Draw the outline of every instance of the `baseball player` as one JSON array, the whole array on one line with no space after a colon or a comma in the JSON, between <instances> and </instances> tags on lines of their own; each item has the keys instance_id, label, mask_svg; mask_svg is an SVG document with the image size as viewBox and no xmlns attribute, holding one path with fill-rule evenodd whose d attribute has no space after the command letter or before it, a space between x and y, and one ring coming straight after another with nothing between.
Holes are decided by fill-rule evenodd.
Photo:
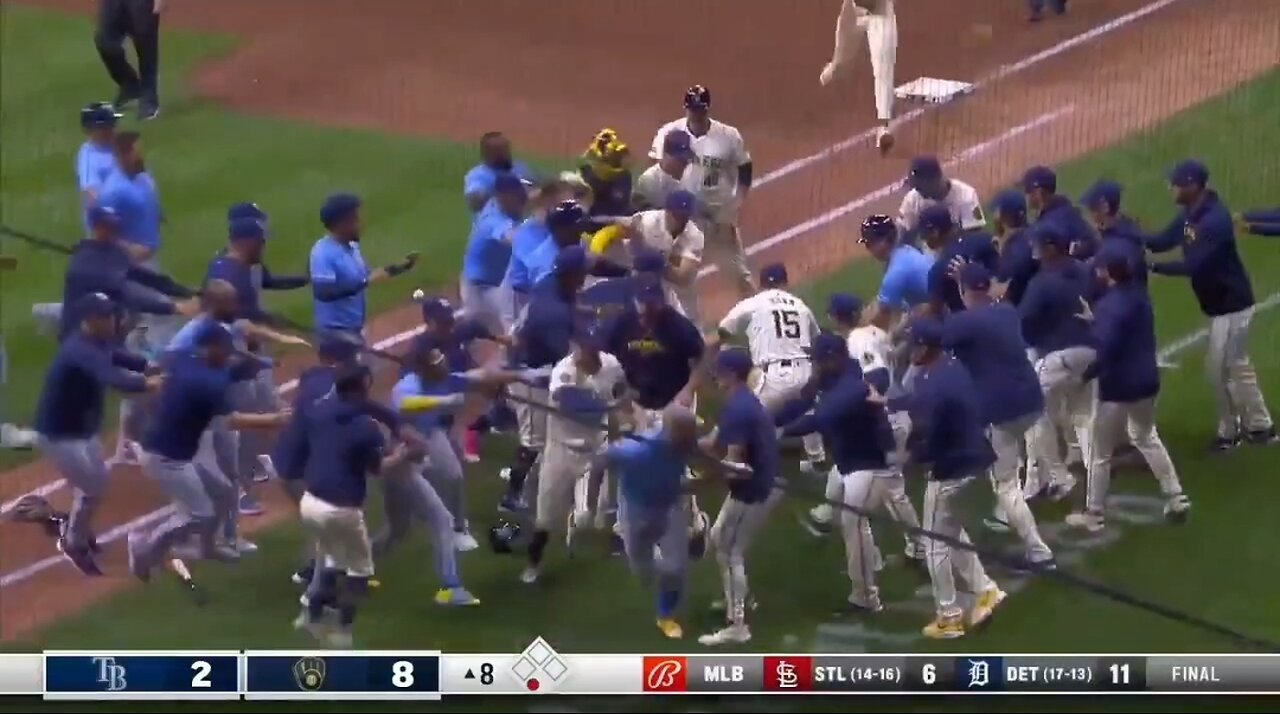
<instances>
[{"instance_id":1,"label":"baseball player","mask_svg":"<svg viewBox=\"0 0 1280 714\"><path fill-rule=\"evenodd\" d=\"M965 309L956 275L960 266L967 263L978 263L993 271L998 268L999 257L994 239L991 235L981 231L962 233L945 206L937 204L925 209L921 214L918 226L926 245L935 257L929 273L930 310L939 317L944 311L957 312Z\"/></svg>"},{"instance_id":2,"label":"baseball player","mask_svg":"<svg viewBox=\"0 0 1280 714\"><path fill-rule=\"evenodd\" d=\"M692 163L698 159L692 147L693 139L686 130L674 129L663 135L661 154L656 163L644 170L636 180L632 196L634 207L637 211L658 209L664 206L667 198L670 194L682 188L684 176Z\"/></svg>"},{"instance_id":3,"label":"baseball player","mask_svg":"<svg viewBox=\"0 0 1280 714\"><path fill-rule=\"evenodd\" d=\"M738 302L719 323L716 336L708 347L714 352L720 344L746 335L749 353L758 372L753 380L755 394L769 411L775 411L785 403L795 399L811 377L808 349L814 336L820 331L816 317L804 301L788 291L789 283L785 264L775 263L764 267L760 272L761 292ZM821 437L815 433L804 439L804 446L809 462L819 464L825 460Z\"/></svg>"},{"instance_id":4,"label":"baseball player","mask_svg":"<svg viewBox=\"0 0 1280 714\"><path fill-rule=\"evenodd\" d=\"M1256 305L1249 276L1237 249L1230 211L1217 193L1208 187L1209 171L1200 161L1187 160L1178 164L1169 176L1180 212L1164 230L1146 239L1146 246L1154 252L1167 252L1181 245L1183 260L1152 263L1152 273L1170 276L1187 276L1200 308L1210 321L1207 355L1207 373L1217 401L1218 413L1217 434L1210 447L1215 452L1227 451L1240 444L1242 438L1253 444L1272 444L1279 438L1259 387L1256 372L1247 353L1248 328Z\"/></svg>"},{"instance_id":5,"label":"baseball player","mask_svg":"<svg viewBox=\"0 0 1280 714\"><path fill-rule=\"evenodd\" d=\"M532 182L535 176L524 163L513 159L511 141L501 132L491 131L482 135L479 144L481 162L466 172L463 181L464 198L474 222L494 195L498 176L511 175L526 182Z\"/></svg>"},{"instance_id":6,"label":"baseball player","mask_svg":"<svg viewBox=\"0 0 1280 714\"><path fill-rule=\"evenodd\" d=\"M312 283L314 324L317 330L337 332L363 345L365 321L367 317L367 288L371 285L407 272L417 264L418 252L411 252L399 261L380 268L369 270L361 251L361 200L353 194L340 193L329 196L321 207L320 219L328 233L316 242L310 252L309 272Z\"/></svg>"},{"instance_id":7,"label":"baseball player","mask_svg":"<svg viewBox=\"0 0 1280 714\"><path fill-rule=\"evenodd\" d=\"M912 158L906 181L909 188L900 205L897 220L900 228L910 236L917 230L921 212L931 206L939 204L946 206L953 223L966 232L986 228L986 220L978 193L974 187L962 181L946 177L937 156L925 155Z\"/></svg>"},{"instance_id":8,"label":"baseball player","mask_svg":"<svg viewBox=\"0 0 1280 714\"><path fill-rule=\"evenodd\" d=\"M886 394L891 384L889 361L890 343L888 333L873 325L861 323L862 301L852 294L834 293L829 298L827 313L835 328L835 333L845 337L848 354L859 366L863 380L880 394ZM904 554L910 564L923 565L925 556L925 544L908 530L920 526L919 515L906 494L904 479L900 476L877 482L884 505L892 518L904 527L906 543ZM842 471L827 467L825 502L814 507L806 515L807 525L816 536L828 533L835 514L831 502L842 502L844 490ZM887 456L890 467L900 471L904 458L905 440L909 427L904 413L898 412L887 415L895 437L895 447Z\"/></svg>"},{"instance_id":9,"label":"baseball player","mask_svg":"<svg viewBox=\"0 0 1280 714\"><path fill-rule=\"evenodd\" d=\"M164 380L161 376L148 377L143 374L147 367L147 359L118 347L118 306L103 293L88 293L67 307L79 320L79 327L61 342L46 374L38 405L35 424L40 449L73 488L73 505L58 534L58 549L84 575L103 575L93 557L92 518L105 495L108 473L98 435L102 425L105 394L108 387L126 394L157 390Z\"/></svg>"},{"instance_id":10,"label":"baseball player","mask_svg":"<svg viewBox=\"0 0 1280 714\"><path fill-rule=\"evenodd\" d=\"M666 197L662 209L646 210L635 214L627 226L627 233L630 237L632 253L646 248L664 255L667 263L662 273L671 303L674 307L696 324L700 324L700 308L695 284L703 258L705 235L694 220L696 200L691 192L681 189L671 193Z\"/></svg>"},{"instance_id":11,"label":"baseball player","mask_svg":"<svg viewBox=\"0 0 1280 714\"><path fill-rule=\"evenodd\" d=\"M716 382L726 395L713 437L708 436L708 451L713 458L747 466L751 470L745 475L729 474L726 479L728 493L710 532L710 541L721 573L727 626L699 638L699 644L713 646L728 643L744 643L752 638L745 619L749 592L745 562L746 553L755 537L764 526L770 513L783 498L783 491L774 489L780 466L777 432L771 416L748 382L755 365L752 355L741 349L728 347L716 355L713 369Z\"/></svg>"},{"instance_id":12,"label":"baseball player","mask_svg":"<svg viewBox=\"0 0 1280 714\"><path fill-rule=\"evenodd\" d=\"M1080 260L1087 260L1097 251L1098 240L1095 232L1069 198L1057 193L1057 177L1053 170L1045 166L1033 166L1025 172L1022 183L1029 207L1037 213L1034 225L1055 224L1058 231L1066 235L1070 246L1070 256Z\"/></svg>"},{"instance_id":13,"label":"baseball player","mask_svg":"<svg viewBox=\"0 0 1280 714\"><path fill-rule=\"evenodd\" d=\"M376 421L365 412L373 377L366 366L349 363L336 371L333 397L322 400L305 417L308 455L304 478L307 490L298 504L302 523L309 537L317 544L316 563L323 563L307 605L293 623L296 629L303 629L328 647L343 649L352 646L352 628L359 602L365 597L375 569L364 514L368 477L399 466L408 456L408 449L400 441L385 455L386 439ZM339 611L336 626L325 620L325 610L331 606Z\"/></svg>"},{"instance_id":14,"label":"baseball player","mask_svg":"<svg viewBox=\"0 0 1280 714\"><path fill-rule=\"evenodd\" d=\"M895 144L891 130L895 84L894 74L898 42L898 32L893 0L843 0L836 24L833 54L830 62L825 65L820 74L820 83L827 87L836 77L838 72L849 64L864 38L868 47L874 83L874 96L879 127L876 142L881 154L887 153Z\"/></svg>"},{"instance_id":15,"label":"baseball player","mask_svg":"<svg viewBox=\"0 0 1280 714\"><path fill-rule=\"evenodd\" d=\"M545 550L554 529L566 527L566 542L571 548L573 535L579 523L588 523L593 504L586 476L593 457L606 443L606 435L611 439L618 433L619 420L613 408L601 415L595 408L591 412L603 417L593 425L594 418L584 415L576 419L561 413L547 416L547 439L539 469L536 514L533 535L529 545L527 566L520 577L525 584L535 583L540 576ZM556 363L550 374L550 404L568 412L571 402L588 402L602 410L621 400L626 390L625 375L616 357L602 350L602 334L596 325L579 322L574 327L571 353Z\"/></svg>"},{"instance_id":16,"label":"baseball player","mask_svg":"<svg viewBox=\"0 0 1280 714\"><path fill-rule=\"evenodd\" d=\"M666 133L677 130L686 131L692 138L692 149L697 158L683 176L683 186L696 195L698 208L697 224L706 238L707 248L715 262L726 275L735 280L741 297L746 297L754 293L755 289L737 223L739 210L747 198L753 181L753 162L738 128L710 118L711 94L703 85L694 85L686 91L684 101L686 116L668 123L657 131L649 157L658 161L662 156Z\"/></svg>"},{"instance_id":17,"label":"baseball player","mask_svg":"<svg viewBox=\"0 0 1280 714\"><path fill-rule=\"evenodd\" d=\"M911 461L929 466L924 505L924 529L968 543L969 539L956 510L965 487L990 468L996 459L984 432L986 426L976 385L962 364L943 350L944 327L934 319L922 316L911 321L907 332L912 348L911 361L921 369L911 393L905 397L911 418ZM975 627L988 620L1006 595L987 574L976 554L968 549L954 549L947 543L930 537L927 544L927 560L937 611L935 619L921 630L930 639L951 639L963 636L967 627ZM955 579L957 575L977 597L966 624L957 600Z\"/></svg>"},{"instance_id":18,"label":"baseball player","mask_svg":"<svg viewBox=\"0 0 1280 714\"><path fill-rule=\"evenodd\" d=\"M1025 194L1015 189L1005 189L998 193L991 204L995 220L995 234L999 252L999 262L991 293L993 297L1018 305L1021 300L1027 284L1038 268L1033 253L1033 248L1027 224L1027 210Z\"/></svg>"},{"instance_id":19,"label":"baseball player","mask_svg":"<svg viewBox=\"0 0 1280 714\"><path fill-rule=\"evenodd\" d=\"M1254 235L1272 237L1280 237L1280 208L1271 210L1261 210L1247 211L1234 217L1237 228L1240 232L1249 233Z\"/></svg>"},{"instance_id":20,"label":"baseball player","mask_svg":"<svg viewBox=\"0 0 1280 714\"><path fill-rule=\"evenodd\" d=\"M85 217L86 234L92 233L89 219L89 210L97 205L103 184L116 168L114 149L115 128L122 115L111 104L104 102L94 102L80 109L80 124L87 138L78 151L76 161L76 172L78 188Z\"/></svg>"},{"instance_id":21,"label":"baseball player","mask_svg":"<svg viewBox=\"0 0 1280 714\"><path fill-rule=\"evenodd\" d=\"M1086 510L1068 515L1067 525L1095 532L1105 527L1105 504L1109 489L1112 457L1124 432L1147 461L1165 498L1164 515L1174 521L1183 520L1192 506L1189 498L1184 494L1170 457L1157 432L1155 424L1155 401L1160 387L1153 308L1145 286L1137 281L1131 252L1111 243L1104 246L1098 255L1096 270L1107 289L1091 310L1086 301L1081 306L1085 317L1090 321L1098 357L1085 374L1085 379L1098 379L1097 400L1093 412L1093 457L1088 470Z\"/></svg>"},{"instance_id":22,"label":"baseball player","mask_svg":"<svg viewBox=\"0 0 1280 714\"><path fill-rule=\"evenodd\" d=\"M148 581L153 567L164 559L171 547L197 535L203 557L216 557L215 538L221 515L234 508L235 490L212 457L212 452L201 445L214 420L224 416L230 429L273 428L286 424L289 414L285 411L269 414L244 414L231 411L229 400L231 382L249 378L259 365L254 359L231 365L235 339L230 329L216 320L204 322L194 340L196 352L174 355L167 367L166 378L157 400L155 418L143 438L143 471L171 497L176 512L146 535L136 530L128 535L129 570L141 580Z\"/></svg>"},{"instance_id":23,"label":"baseball player","mask_svg":"<svg viewBox=\"0 0 1280 714\"><path fill-rule=\"evenodd\" d=\"M1068 471L1061 449L1059 431L1070 433L1080 447L1082 460L1089 464L1091 439L1089 432L1093 385L1084 381L1083 375L1096 356L1087 323L1079 317L1080 305L1091 279L1084 267L1069 254L1072 244L1068 235L1052 223L1040 223L1031 230L1039 269L1029 283L1018 307L1024 337L1034 352L1036 370L1045 399L1045 410L1034 428L1028 445L1030 466L1028 470L1026 493L1034 494L1047 487L1054 501L1065 497L1075 485L1075 477Z\"/></svg>"},{"instance_id":24,"label":"baseball player","mask_svg":"<svg viewBox=\"0 0 1280 714\"><path fill-rule=\"evenodd\" d=\"M875 612L883 609L874 577L880 558L868 520L863 514L884 507L892 509L891 502L904 489L902 472L890 465L891 454L896 449L894 435L883 404L872 399L872 392L857 361L849 356L845 340L836 334L824 332L815 337L812 352L817 375L817 389L779 415L783 437L819 432L834 456L835 466L831 471L841 483L835 493L828 492L827 497L834 502L846 504L859 510L842 509L841 519L851 591L846 601L848 609ZM811 402L814 393L817 397L811 414L790 420Z\"/></svg>"},{"instance_id":25,"label":"baseball player","mask_svg":"<svg viewBox=\"0 0 1280 714\"><path fill-rule=\"evenodd\" d=\"M138 118L143 121L155 118L160 112L158 94L160 19L166 0L99 0L94 40L100 58L109 75L119 89L113 105L115 109L122 109L135 101L139 103ZM129 63L124 46L125 38L132 39L139 64L136 71Z\"/></svg>"},{"instance_id":26,"label":"baseball player","mask_svg":"<svg viewBox=\"0 0 1280 714\"><path fill-rule=\"evenodd\" d=\"M504 333L507 326L503 320L509 298L503 288L503 282L510 262L515 231L523 219L528 203L528 193L525 185L515 174L503 173L494 180L492 203L475 218L464 255L462 275L460 281L460 294L464 316L479 322L496 335Z\"/></svg>"},{"instance_id":27,"label":"baseball player","mask_svg":"<svg viewBox=\"0 0 1280 714\"><path fill-rule=\"evenodd\" d=\"M1045 399L1035 370L1026 358L1028 346L1023 338L1018 310L1010 304L995 302L990 295L992 278L987 266L975 262L965 264L958 273L965 310L949 314L943 324L943 344L969 372L976 387L982 414L988 426L988 435L995 457L990 476L996 499L995 521L1012 528L1023 542L1029 562L1042 568L1051 567L1055 556L1040 535L1034 517L1027 505L1019 483L1019 461L1027 435L1044 411Z\"/></svg>"},{"instance_id":28,"label":"baseball player","mask_svg":"<svg viewBox=\"0 0 1280 714\"><path fill-rule=\"evenodd\" d=\"M1115 181L1100 180L1087 189L1081 198L1080 205L1088 212L1092 223L1098 232L1100 241L1099 250L1110 249L1112 256L1117 252L1128 252L1131 264L1129 276L1145 288L1149 277L1143 233L1137 222L1120 211L1123 187ZM1100 279L1093 284L1100 289L1102 280L1100 275L1095 275Z\"/></svg>"},{"instance_id":29,"label":"baseball player","mask_svg":"<svg viewBox=\"0 0 1280 714\"><path fill-rule=\"evenodd\" d=\"M886 214L874 214L865 218L861 226L859 242L873 258L886 265L876 301L871 306L866 322L889 332L912 309L927 302L929 297L929 272L935 262L916 248L898 241L898 225Z\"/></svg>"}]
</instances>

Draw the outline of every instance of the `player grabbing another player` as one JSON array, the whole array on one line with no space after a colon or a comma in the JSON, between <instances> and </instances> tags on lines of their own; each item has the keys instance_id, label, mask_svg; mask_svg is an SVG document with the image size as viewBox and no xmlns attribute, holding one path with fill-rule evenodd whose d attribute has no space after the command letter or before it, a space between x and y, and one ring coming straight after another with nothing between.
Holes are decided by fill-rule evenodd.
<instances>
[{"instance_id":1,"label":"player grabbing another player","mask_svg":"<svg viewBox=\"0 0 1280 714\"><path fill-rule=\"evenodd\" d=\"M656 161L637 178L632 198L635 210L650 210L662 207L670 194L682 188L682 180L691 163L698 159L692 148L692 138L687 131L680 129L673 129L663 136L661 154Z\"/></svg>"},{"instance_id":2,"label":"player grabbing another player","mask_svg":"<svg viewBox=\"0 0 1280 714\"><path fill-rule=\"evenodd\" d=\"M596 501L591 498L586 477L592 458L605 444L606 434L612 439L618 432L617 407L626 390L625 375L616 357L601 350L603 338L596 325L579 321L574 328L571 353L556 363L549 376L551 405L563 411L547 415L547 436L539 467L536 512L533 535L528 548L528 565L520 576L523 583L535 583L539 577L546 548L554 529L566 527L566 545L571 549L576 529L582 523L590 522L590 509Z\"/></svg>"},{"instance_id":3,"label":"player grabbing another player","mask_svg":"<svg viewBox=\"0 0 1280 714\"><path fill-rule=\"evenodd\" d=\"M700 324L700 310L695 282L702 264L705 239L703 232L694 221L696 198L688 191L681 189L668 194L661 209L643 211L635 215L627 226L627 232L631 239L632 254L637 254L641 248L661 253L666 260L662 275L672 305L696 324Z\"/></svg>"},{"instance_id":4,"label":"player grabbing another player","mask_svg":"<svg viewBox=\"0 0 1280 714\"><path fill-rule=\"evenodd\" d=\"M898 42L898 32L893 0L843 0L836 24L832 60L821 70L820 81L823 86L829 85L843 68L849 64L864 38L867 42L872 69L876 110L880 125L877 135L877 146L883 155L895 145L890 125L893 115L894 92L895 88L894 74Z\"/></svg>"},{"instance_id":5,"label":"player grabbing another player","mask_svg":"<svg viewBox=\"0 0 1280 714\"><path fill-rule=\"evenodd\" d=\"M884 214L873 214L865 219L861 225L859 241L875 259L885 265L885 271L876 301L871 307L866 322L890 332L912 308L929 300L928 276L934 261L915 247L901 243L898 239L898 227L892 218Z\"/></svg>"},{"instance_id":6,"label":"player grabbing another player","mask_svg":"<svg viewBox=\"0 0 1280 714\"><path fill-rule=\"evenodd\" d=\"M741 349L730 348L718 352L714 365L715 381L725 393L725 401L713 436L707 437L704 447L713 458L747 466L751 471L745 474L727 473L728 494L711 529L710 540L722 578L727 626L698 639L701 644L711 646L728 643L744 643L752 638L746 622L749 592L745 560L747 550L766 522L769 514L783 497L782 490L774 490L774 482L778 478L780 458L776 430L766 407L747 384L755 363L750 354Z\"/></svg>"}]
</instances>

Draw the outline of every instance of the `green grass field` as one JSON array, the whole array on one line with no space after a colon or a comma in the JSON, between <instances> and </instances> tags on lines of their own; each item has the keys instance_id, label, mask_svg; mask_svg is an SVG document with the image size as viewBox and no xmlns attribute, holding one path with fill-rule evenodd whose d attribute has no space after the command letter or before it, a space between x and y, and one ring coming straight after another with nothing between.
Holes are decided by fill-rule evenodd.
<instances>
[{"instance_id":1,"label":"green grass field","mask_svg":"<svg viewBox=\"0 0 1280 714\"><path fill-rule=\"evenodd\" d=\"M420 282L451 280L466 226L458 189L461 173L474 160L471 148L290 124L232 113L190 97L172 96L163 120L147 127L154 166L171 215L166 262L179 276L194 279L220 241L221 213L232 200L255 199L271 212L276 240L270 262L281 270L299 267L319 229L314 212L323 193L342 187L360 191L369 202L369 254L390 256L428 245L441 251L424 269ZM1113 490L1127 496L1126 516L1111 520L1107 538L1083 538L1062 532L1063 503L1037 511L1047 538L1073 573L1268 639L1280 640L1280 613L1274 608L1276 540L1271 503L1280 449L1247 448L1215 458L1201 452L1213 429L1213 403L1201 371L1202 344L1169 355L1179 367L1165 372L1159 427L1195 505L1190 523L1177 529L1159 522L1154 479L1136 472L1119 477ZM753 621L751 651L1158 652L1238 651L1232 641L1055 583L995 575L1016 591L987 630L948 644L926 643L916 633L928 618L927 578L891 563L881 575L882 596L893 606L875 618L836 620L829 613L847 594L842 548L836 539L816 540L798 527L795 516L813 503L796 498L780 509L750 555L750 575L761 606ZM718 576L709 562L694 569L686 602L684 642L665 641L652 624L652 599L631 581L623 562L602 556L603 542L589 544L571 561L556 548L537 587L519 585L520 560L481 550L461 557L465 581L485 604L471 610L442 610L430 602L435 587L428 546L416 538L378 567L383 584L361 616L356 635L362 648L426 648L450 651L520 651L538 634L562 651L697 651L694 636L717 624L704 607L718 592ZM78 222L70 164L78 141L74 110L106 92L82 20L4 7L3 57L47 56L37 73L4 62L3 104L21 103L24 112L5 111L1 136L4 222L71 239ZM137 589L35 635L30 645L53 648L287 648L307 645L289 626L296 609L296 589L287 581L299 546L298 531L288 526L261 536L261 552L234 567L207 565L197 570L215 602L197 614L180 591L164 582ZM1163 173L1176 159L1192 154L1209 162L1218 190L1239 210L1280 197L1280 72L1273 73L1122 144L1061 166L1061 177L1073 195L1100 175L1126 183L1125 209L1149 226L1161 225L1173 212ZM10 242L3 246L41 269L5 279L3 320L18 375L33 375L10 387L9 402L20 414L31 402L49 342L35 338L25 308L31 300L49 298L58 263ZM1185 280L1152 277L1161 344L1171 345L1204 326ZM470 499L477 536L491 523L500 483L493 473L508 451L506 440L489 439L484 467L470 469ZM1264 311L1254 320L1252 352L1264 389L1280 405L1280 316ZM230 48L229 40L176 34L166 38L171 87L193 64ZM1280 291L1280 243L1241 239L1259 300ZM816 307L836 288L869 295L878 281L878 265L863 261L806 289ZM972 487L971 533L985 546L1013 546L1011 537L986 533L977 522L990 506L989 488ZM899 553L900 536L882 527L877 537L886 555ZM305 317L306 297L299 293L276 304ZM376 294L385 307L404 293L395 287ZM713 512L722 496L709 490L702 505Z\"/></svg>"}]
</instances>

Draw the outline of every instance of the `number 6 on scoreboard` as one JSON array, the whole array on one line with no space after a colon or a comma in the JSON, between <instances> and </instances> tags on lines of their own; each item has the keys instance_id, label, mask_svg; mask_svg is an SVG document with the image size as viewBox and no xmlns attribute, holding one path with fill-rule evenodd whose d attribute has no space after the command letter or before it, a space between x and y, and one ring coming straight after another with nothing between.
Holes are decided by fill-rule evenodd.
<instances>
[{"instance_id":1,"label":"number 6 on scoreboard","mask_svg":"<svg viewBox=\"0 0 1280 714\"><path fill-rule=\"evenodd\" d=\"M190 668L194 673L191 680L191 688L211 688L212 684L209 678L212 668L209 662L202 660L197 660L192 663Z\"/></svg>"},{"instance_id":2,"label":"number 6 on scoreboard","mask_svg":"<svg viewBox=\"0 0 1280 714\"><path fill-rule=\"evenodd\" d=\"M921 677L923 683L927 685L932 685L936 683L937 677L936 666L931 663L927 663L922 666Z\"/></svg>"}]
</instances>

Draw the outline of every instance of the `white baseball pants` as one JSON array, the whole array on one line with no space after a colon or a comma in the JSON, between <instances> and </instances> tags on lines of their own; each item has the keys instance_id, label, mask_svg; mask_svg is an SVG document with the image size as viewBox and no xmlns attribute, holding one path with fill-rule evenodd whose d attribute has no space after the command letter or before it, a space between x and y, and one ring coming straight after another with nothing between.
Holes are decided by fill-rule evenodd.
<instances>
[{"instance_id":1,"label":"white baseball pants","mask_svg":"<svg viewBox=\"0 0 1280 714\"><path fill-rule=\"evenodd\" d=\"M868 518L851 509L841 509L841 526L846 555L847 573L851 583L849 602L873 610L879 609L880 601L875 578L876 567L880 558ZM905 501L904 479L901 473L894 469L856 471L846 474L838 474L842 488L840 499L847 505L869 513L883 507L893 513L895 498L899 496ZM909 537L907 547L909 555L914 546ZM911 508L912 518L916 514Z\"/></svg>"},{"instance_id":2,"label":"white baseball pants","mask_svg":"<svg viewBox=\"0 0 1280 714\"><path fill-rule=\"evenodd\" d=\"M763 364L758 369L758 380L755 384L753 391L768 412L773 413L788 402L798 397L801 391L811 378L812 366L808 358L776 361ZM821 436L815 432L803 437L804 450L811 462L819 462L826 459Z\"/></svg>"},{"instance_id":3,"label":"white baseball pants","mask_svg":"<svg viewBox=\"0 0 1280 714\"><path fill-rule=\"evenodd\" d=\"M976 554L970 550L957 548L934 538L929 538L926 547L927 561L938 618L957 617L964 614L957 600L955 579L957 575L968 585L968 590L979 594L994 586ZM956 539L967 544L970 540L955 510L959 498L965 487L972 481L972 476L946 481L928 480L924 500L924 529Z\"/></svg>"},{"instance_id":4,"label":"white baseball pants","mask_svg":"<svg viewBox=\"0 0 1280 714\"><path fill-rule=\"evenodd\" d=\"M1127 434L1129 441L1140 451L1158 482L1163 495L1168 498L1182 493L1182 488L1171 459L1156 429L1156 402L1155 397L1131 402L1097 401L1093 415L1093 459L1089 464L1087 485L1086 508L1092 513L1103 514L1109 489L1113 454Z\"/></svg>"},{"instance_id":5,"label":"white baseball pants","mask_svg":"<svg viewBox=\"0 0 1280 714\"><path fill-rule=\"evenodd\" d=\"M1218 414L1217 436L1228 438L1235 438L1242 431L1263 431L1271 428L1273 423L1259 386L1256 372L1247 353L1248 330L1255 308L1251 307L1238 312L1210 318L1206 362L1206 371L1216 399Z\"/></svg>"},{"instance_id":6,"label":"white baseball pants","mask_svg":"<svg viewBox=\"0 0 1280 714\"><path fill-rule=\"evenodd\" d=\"M1028 491L1044 485L1070 483L1071 477L1066 466L1058 431L1074 430L1077 443L1081 445L1083 463L1089 463L1092 457L1086 448L1093 443L1089 433L1095 382L1085 384L1083 374L1096 358L1095 350L1088 347L1072 347L1049 353L1038 359L1035 365L1041 388L1045 397L1045 409L1033 428L1029 445L1029 458Z\"/></svg>"},{"instance_id":7,"label":"white baseball pants","mask_svg":"<svg viewBox=\"0 0 1280 714\"><path fill-rule=\"evenodd\" d=\"M1023 542L1029 559L1034 562L1053 558L1052 551L1040 536L1035 519L1026 502L1019 480L1019 463L1023 444L1039 416L1033 414L989 427L988 437L997 458L989 474L996 499L996 515L1012 528Z\"/></svg>"},{"instance_id":8,"label":"white baseball pants","mask_svg":"<svg viewBox=\"0 0 1280 714\"><path fill-rule=\"evenodd\" d=\"M746 601L749 591L745 562L745 555L756 534L763 528L771 511L783 498L783 492L775 489L764 502L748 503L727 496L710 531L710 540L721 575L726 605L726 611L730 624L745 625Z\"/></svg>"},{"instance_id":9,"label":"white baseball pants","mask_svg":"<svg viewBox=\"0 0 1280 714\"><path fill-rule=\"evenodd\" d=\"M898 31L893 0L880 0L875 13L854 7L856 16L848 15L842 8L841 19L837 24L834 56L832 62L837 68L849 61L865 36L872 68L877 116L882 123L887 123L893 116L896 55L898 44ZM852 0L845 0L846 5Z\"/></svg>"},{"instance_id":10,"label":"white baseball pants","mask_svg":"<svg viewBox=\"0 0 1280 714\"><path fill-rule=\"evenodd\" d=\"M734 281L740 296L744 298L752 295L756 292L754 279L748 263L738 227L735 222L719 222L704 218L695 218L695 223L704 233L704 252L725 276ZM697 323L697 319L690 315L690 319Z\"/></svg>"},{"instance_id":11,"label":"white baseball pants","mask_svg":"<svg viewBox=\"0 0 1280 714\"><path fill-rule=\"evenodd\" d=\"M854 497L863 492L867 492L866 511L883 506L895 522L904 527L905 548L903 553L909 558L919 558L924 556L924 544L907 529L920 527L920 520L916 510L905 492L905 480L900 470L893 468L885 470L868 470L853 472L849 475L842 474L834 467L829 471L824 497L827 502L842 502L864 508L862 503L849 500L851 491L848 486L848 479L859 474L871 474L876 480L874 488L858 486L852 492ZM845 517L852 514L842 508L842 525ZM846 548L848 548L848 534L846 533ZM870 562L879 563L879 557Z\"/></svg>"}]
</instances>

